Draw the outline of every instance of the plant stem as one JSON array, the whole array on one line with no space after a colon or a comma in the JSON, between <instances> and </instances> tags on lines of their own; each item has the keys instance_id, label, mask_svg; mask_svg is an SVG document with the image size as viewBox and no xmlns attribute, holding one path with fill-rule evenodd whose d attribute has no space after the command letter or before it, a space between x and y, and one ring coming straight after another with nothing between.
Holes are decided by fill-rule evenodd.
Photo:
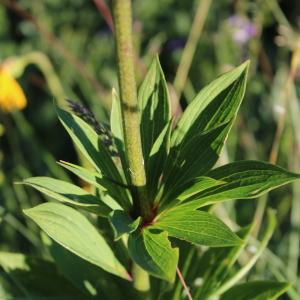
<instances>
[{"instance_id":1,"label":"plant stem","mask_svg":"<svg viewBox=\"0 0 300 300\"><path fill-rule=\"evenodd\" d=\"M131 4L131 0L113 0L113 10L117 56L119 84L120 90L121 107L125 146L131 178L131 182L134 188L134 192L133 199L134 209L138 211L144 218L148 218L151 213L146 192L146 177L143 158L140 131L140 120L137 96L137 92L134 69L134 57L132 37L132 27ZM133 268L134 276L134 287L141 292L145 292L149 290L149 277L147 273L135 264Z\"/></svg>"},{"instance_id":2,"label":"plant stem","mask_svg":"<svg viewBox=\"0 0 300 300\"><path fill-rule=\"evenodd\" d=\"M145 293L145 298L147 298L147 292L148 292L150 288L149 277L147 273L140 267L136 263L135 265L134 263L132 272L134 281L133 284L135 289L141 292Z\"/></svg>"},{"instance_id":3,"label":"plant stem","mask_svg":"<svg viewBox=\"0 0 300 300\"><path fill-rule=\"evenodd\" d=\"M146 184L146 177L145 173L140 132L140 118L137 97L137 93L134 69L134 58L132 38L132 28L131 5L131 0L113 0L113 9L115 28L115 35L117 52L118 66L118 71L120 91L122 117L125 145L132 185L136 188L137 194L133 201L136 209L146 218L150 215L149 203L146 194L145 188Z\"/></svg>"},{"instance_id":4,"label":"plant stem","mask_svg":"<svg viewBox=\"0 0 300 300\"><path fill-rule=\"evenodd\" d=\"M177 94L178 99L180 99L183 89L187 79L189 70L196 50L197 44L199 40L205 22L207 17L210 6L212 1L210 0L199 0L198 6L188 38L187 42L183 51L179 66L178 67L174 82L174 88Z\"/></svg>"},{"instance_id":5,"label":"plant stem","mask_svg":"<svg viewBox=\"0 0 300 300\"><path fill-rule=\"evenodd\" d=\"M179 268L177 266L176 270L177 274L182 285L184 289L186 295L189 300L193 300L192 296L190 292L190 290L186 283L184 278Z\"/></svg>"},{"instance_id":6,"label":"plant stem","mask_svg":"<svg viewBox=\"0 0 300 300\"><path fill-rule=\"evenodd\" d=\"M104 0L93 0L96 6L101 13L107 24L112 32L114 32L114 27L112 18L110 10L106 4Z\"/></svg>"}]
</instances>

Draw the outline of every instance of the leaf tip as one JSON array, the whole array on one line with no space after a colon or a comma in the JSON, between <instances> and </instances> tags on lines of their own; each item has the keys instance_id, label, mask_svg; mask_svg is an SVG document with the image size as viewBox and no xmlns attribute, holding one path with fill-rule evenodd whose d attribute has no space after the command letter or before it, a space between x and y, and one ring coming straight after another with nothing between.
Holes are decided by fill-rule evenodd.
<instances>
[{"instance_id":1,"label":"leaf tip","mask_svg":"<svg viewBox=\"0 0 300 300\"><path fill-rule=\"evenodd\" d=\"M25 183L22 181L16 181L12 183L15 185L21 185Z\"/></svg>"},{"instance_id":2,"label":"leaf tip","mask_svg":"<svg viewBox=\"0 0 300 300\"><path fill-rule=\"evenodd\" d=\"M22 211L26 216L30 217L31 213L31 209L30 208L28 209L22 209Z\"/></svg>"},{"instance_id":3,"label":"leaf tip","mask_svg":"<svg viewBox=\"0 0 300 300\"><path fill-rule=\"evenodd\" d=\"M125 276L126 274L126 279L131 282L133 281L133 277L127 272L126 272Z\"/></svg>"}]
</instances>

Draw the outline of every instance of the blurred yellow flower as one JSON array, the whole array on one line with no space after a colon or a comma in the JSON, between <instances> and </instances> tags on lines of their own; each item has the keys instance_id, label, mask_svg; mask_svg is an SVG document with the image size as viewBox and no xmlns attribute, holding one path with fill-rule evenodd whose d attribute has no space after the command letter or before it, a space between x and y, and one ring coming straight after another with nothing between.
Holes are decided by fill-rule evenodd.
<instances>
[{"instance_id":1,"label":"blurred yellow flower","mask_svg":"<svg viewBox=\"0 0 300 300\"><path fill-rule=\"evenodd\" d=\"M27 102L26 96L25 95L20 85L19 84L9 72L9 71L4 68L0 66L0 109L4 112L10 112L15 109L22 109L26 106Z\"/></svg>"}]
</instances>

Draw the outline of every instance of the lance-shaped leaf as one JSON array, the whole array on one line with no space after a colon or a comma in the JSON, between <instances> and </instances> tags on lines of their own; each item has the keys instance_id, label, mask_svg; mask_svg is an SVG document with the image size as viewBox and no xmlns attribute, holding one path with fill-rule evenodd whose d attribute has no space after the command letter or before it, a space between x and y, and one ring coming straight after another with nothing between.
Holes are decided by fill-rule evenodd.
<instances>
[{"instance_id":1,"label":"lance-shaped leaf","mask_svg":"<svg viewBox=\"0 0 300 300\"><path fill-rule=\"evenodd\" d=\"M122 178L108 151L105 146L103 146L97 134L88 124L78 117L72 114L61 109L57 108L57 113L61 122L69 134L75 144L82 153L91 163L96 169L106 177L114 181L119 183L123 183ZM121 195L119 197L122 201L121 205L128 208L130 205L130 200L122 188L116 188L117 192Z\"/></svg>"},{"instance_id":2,"label":"lance-shaped leaf","mask_svg":"<svg viewBox=\"0 0 300 300\"><path fill-rule=\"evenodd\" d=\"M156 57L151 65L149 70L145 78L140 87L138 95L139 107L141 111L141 122L140 126L144 157L147 158L154 143L169 121L171 117L170 110L168 90L164 75L159 62L158 57Z\"/></svg>"},{"instance_id":3,"label":"lance-shaped leaf","mask_svg":"<svg viewBox=\"0 0 300 300\"><path fill-rule=\"evenodd\" d=\"M200 193L200 192L208 189L214 187L219 186L225 183L225 182L208 177L205 176L201 176L194 179L183 187L179 189L184 191L176 197L178 200L183 201L196 194Z\"/></svg>"},{"instance_id":4,"label":"lance-shaped leaf","mask_svg":"<svg viewBox=\"0 0 300 300\"><path fill-rule=\"evenodd\" d=\"M234 119L236 115L244 95L249 62L247 61L238 67L222 75L201 90L182 115L172 136L172 146L179 145L183 140L187 141L192 137L206 130L212 129L221 124Z\"/></svg>"},{"instance_id":5,"label":"lance-shaped leaf","mask_svg":"<svg viewBox=\"0 0 300 300\"><path fill-rule=\"evenodd\" d=\"M230 300L234 299L245 300L273 300L278 299L278 297L287 291L291 284L284 282L260 281L255 282L249 282L237 285L232 288L225 293L221 298L221 300Z\"/></svg>"},{"instance_id":6,"label":"lance-shaped leaf","mask_svg":"<svg viewBox=\"0 0 300 300\"><path fill-rule=\"evenodd\" d=\"M203 175L212 168L218 159L224 143L231 128L243 98L245 90L248 66L250 64L247 62L237 68L223 75L204 88L191 103L185 111L178 123L172 135L171 142L171 149L164 173L165 189L169 191L171 186L177 186L181 184L186 180Z\"/></svg>"},{"instance_id":7,"label":"lance-shaped leaf","mask_svg":"<svg viewBox=\"0 0 300 300\"><path fill-rule=\"evenodd\" d=\"M124 139L123 128L121 110L121 102L117 93L113 88L112 93L112 105L111 109L110 122L111 130L114 140L115 138L116 145L118 152L123 153L125 152Z\"/></svg>"},{"instance_id":8,"label":"lance-shaped leaf","mask_svg":"<svg viewBox=\"0 0 300 300\"><path fill-rule=\"evenodd\" d=\"M153 199L157 190L159 184L159 180L162 174L169 150L170 138L172 122L170 121L158 137L153 146L150 153L148 158L145 158L145 166L147 178L147 182L148 194L151 199Z\"/></svg>"},{"instance_id":9,"label":"lance-shaped leaf","mask_svg":"<svg viewBox=\"0 0 300 300\"><path fill-rule=\"evenodd\" d=\"M97 231L93 225L84 216L74 209L65 205L54 203L44 203L33 208L24 210L24 213L39 225L50 237L70 251L91 263L96 265L110 273L129 280L130 277L124 267L120 263L113 253L111 249L101 235Z\"/></svg>"},{"instance_id":10,"label":"lance-shaped leaf","mask_svg":"<svg viewBox=\"0 0 300 300\"><path fill-rule=\"evenodd\" d=\"M195 209L207 205L221 201L245 198L255 198L275 188L293 181L299 178L299 174L292 173L280 167L263 162L257 161L241 161L237 162L231 163L215 169L208 173L207 176L220 181L224 182L224 184L202 191L186 200L182 205Z\"/></svg>"},{"instance_id":11,"label":"lance-shaped leaf","mask_svg":"<svg viewBox=\"0 0 300 300\"><path fill-rule=\"evenodd\" d=\"M175 185L177 193L183 192L179 189L192 179L205 173L212 168L212 167L218 159L220 151L227 135L231 122L221 125L209 131L195 135L191 140L184 145L181 145L179 150L173 148L171 150L166 163L164 173L164 184L162 187L164 191L162 202L166 201L170 202L179 194L175 195L173 188Z\"/></svg>"},{"instance_id":12,"label":"lance-shaped leaf","mask_svg":"<svg viewBox=\"0 0 300 300\"><path fill-rule=\"evenodd\" d=\"M167 231L170 236L185 240L198 245L204 245L214 247L222 247L238 245L242 242L237 235L226 225L217 218L209 213L202 211L183 209L175 209L164 212L154 224L152 228L158 228Z\"/></svg>"},{"instance_id":13,"label":"lance-shaped leaf","mask_svg":"<svg viewBox=\"0 0 300 300\"><path fill-rule=\"evenodd\" d=\"M159 230L150 228L146 228L139 232L135 232L129 236L128 243L128 247L130 255L134 261L150 274L156 277L172 282L174 281L176 273L176 269L178 261L178 248L172 248L170 241L169 242L167 233Z\"/></svg>"},{"instance_id":14,"label":"lance-shaped leaf","mask_svg":"<svg viewBox=\"0 0 300 300\"><path fill-rule=\"evenodd\" d=\"M117 93L113 88L112 93L112 103L111 108L110 123L113 139L119 154L122 166L122 173L123 171L126 178L128 185L130 182L130 175L128 171L128 165L125 153L125 148L124 139L123 128L121 110L121 102Z\"/></svg>"},{"instance_id":15,"label":"lance-shaped leaf","mask_svg":"<svg viewBox=\"0 0 300 300\"><path fill-rule=\"evenodd\" d=\"M34 188L48 196L59 201L71 204L78 207L86 210L103 216L107 216L111 212L111 208L95 196L90 194L81 188L77 186L67 182L55 179L48 177L34 177L23 180L22 184L28 185Z\"/></svg>"},{"instance_id":16,"label":"lance-shaped leaf","mask_svg":"<svg viewBox=\"0 0 300 300\"><path fill-rule=\"evenodd\" d=\"M58 164L71 172L87 183L88 183L102 190L107 190L104 186L100 184L102 177L103 179L102 174L101 174L93 170L90 170L74 164L67 162L63 161L59 161Z\"/></svg>"},{"instance_id":17,"label":"lance-shaped leaf","mask_svg":"<svg viewBox=\"0 0 300 300\"><path fill-rule=\"evenodd\" d=\"M100 268L92 264L69 251L65 248L51 239L47 235L43 235L43 244L46 245L58 269L60 274L61 274L66 278L76 287L76 291L81 291L89 295L89 299L92 297L100 297L105 300L110 300L121 299L121 295L120 290L116 284L113 276L109 276L109 274Z\"/></svg>"},{"instance_id":18,"label":"lance-shaped leaf","mask_svg":"<svg viewBox=\"0 0 300 300\"><path fill-rule=\"evenodd\" d=\"M138 219L132 220L124 211L120 210L115 210L110 213L109 220L113 229L115 237L115 240L117 240L124 234L128 234L135 231L138 227L141 221L141 217L136 218Z\"/></svg>"},{"instance_id":19,"label":"lance-shaped leaf","mask_svg":"<svg viewBox=\"0 0 300 300\"><path fill-rule=\"evenodd\" d=\"M162 211L173 206L175 206L181 202L192 197L194 195L199 193L212 187L215 187L224 184L224 182L208 177L204 176L200 176L180 185L175 187L172 189L170 189L165 197L167 199L168 199L172 200L166 203L162 203L159 207L159 211Z\"/></svg>"},{"instance_id":20,"label":"lance-shaped leaf","mask_svg":"<svg viewBox=\"0 0 300 300\"><path fill-rule=\"evenodd\" d=\"M86 182L89 183L102 191L106 192L114 199L119 203L122 203L122 199L120 199L120 196L119 189L122 188L124 189L124 193L128 194L128 198L131 199L129 192L129 188L128 190L126 186L120 186L120 184L115 182L110 179L106 178L101 174L96 172L68 162L61 161L59 164Z\"/></svg>"}]
</instances>

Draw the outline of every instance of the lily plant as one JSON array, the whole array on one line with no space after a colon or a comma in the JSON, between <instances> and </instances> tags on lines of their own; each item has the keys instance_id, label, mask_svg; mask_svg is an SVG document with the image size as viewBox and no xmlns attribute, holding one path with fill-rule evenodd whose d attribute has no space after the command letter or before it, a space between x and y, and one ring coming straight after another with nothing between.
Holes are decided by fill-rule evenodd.
<instances>
[{"instance_id":1,"label":"lily plant","mask_svg":"<svg viewBox=\"0 0 300 300\"><path fill-rule=\"evenodd\" d=\"M216 205L229 200L255 198L275 188L293 181L300 176L278 166L259 161L238 161L221 166L215 167L227 137L233 125L245 92L249 62L245 62L236 68L222 75L202 89L185 110L176 124L172 117L168 87L158 57L154 59L137 92L134 70L134 53L132 43L131 4L129 0L113 0L113 6L119 80L119 93L113 89L110 127L105 134L99 134L89 119L56 107L58 117L75 145L92 167L87 168L68 162L60 161L60 165L91 186L89 191L69 182L46 177L36 177L25 179L23 183L33 187L56 201L50 201L24 211L51 239L71 253L113 275L111 281L118 285L129 286L139 295L154 299L167 295L165 299L180 299L182 288L179 284L184 274L187 282L202 277L202 286L192 285L187 293L197 299L209 299L215 295L228 299L273 299L287 289L288 283L268 282L258 282L235 285L248 270L236 271L232 275L230 268L235 264L249 237L251 226L235 232L211 211ZM275 219L273 211L269 211L266 233L258 252L264 249L274 229ZM111 240L110 229L115 236ZM176 281L176 271L179 277Z\"/></svg>"}]
</instances>

